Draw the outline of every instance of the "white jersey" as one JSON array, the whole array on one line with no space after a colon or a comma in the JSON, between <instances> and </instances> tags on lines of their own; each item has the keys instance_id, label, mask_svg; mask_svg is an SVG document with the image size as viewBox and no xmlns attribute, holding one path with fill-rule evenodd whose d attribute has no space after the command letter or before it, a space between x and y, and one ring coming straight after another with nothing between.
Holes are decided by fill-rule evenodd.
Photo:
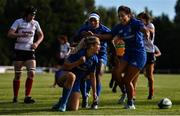
<instances>
[{"instance_id":1,"label":"white jersey","mask_svg":"<svg viewBox=\"0 0 180 116\"><path fill-rule=\"evenodd\" d=\"M33 44L34 39L35 31L40 32L42 31L38 22L34 20L33 20L29 22L28 22L22 18L18 19L12 24L11 29L18 31L16 32L20 34L25 33L29 35L26 37L18 37L16 42L15 45L15 49L18 50L33 51L35 50L31 49L31 45Z\"/></svg>"},{"instance_id":2,"label":"white jersey","mask_svg":"<svg viewBox=\"0 0 180 116\"><path fill-rule=\"evenodd\" d=\"M149 37L152 37L147 39L146 37L144 40L146 52L153 53L155 52L154 43L155 33L151 33L153 34ZM151 23L149 23L146 27L150 29L155 29L154 25Z\"/></svg>"}]
</instances>

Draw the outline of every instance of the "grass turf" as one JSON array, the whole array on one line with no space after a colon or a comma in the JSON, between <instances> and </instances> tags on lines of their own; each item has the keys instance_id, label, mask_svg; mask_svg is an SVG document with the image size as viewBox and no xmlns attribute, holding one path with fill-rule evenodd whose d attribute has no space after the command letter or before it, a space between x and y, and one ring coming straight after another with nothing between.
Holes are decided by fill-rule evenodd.
<instances>
[{"instance_id":1,"label":"grass turf","mask_svg":"<svg viewBox=\"0 0 180 116\"><path fill-rule=\"evenodd\" d=\"M109 81L111 77L110 74L105 74L102 79L103 89L100 98L100 102L99 109L97 110L85 109L81 109L81 108L77 111L71 111L63 112L51 111L52 105L57 101L61 94L62 89L58 87L54 88L50 88L50 85L52 85L54 80L54 74L51 73L37 74L34 80L32 92L32 97L36 100L35 104L23 104L24 94L24 87L26 76L25 72L22 76L21 80L21 84L19 92L19 102L15 104L12 103L12 97L13 95L12 90L12 86L13 74L9 73L5 74L0 74L0 115L61 115L65 114L66 115L180 115L180 75L172 75L168 74L164 75L155 75L155 96L153 100L147 100L148 88L147 79L141 75L138 80L137 86L136 105L136 110L129 110L123 109L124 106L117 103L120 95L119 88L117 88L118 92L113 94L109 86ZM173 105L171 109L159 109L157 106L158 101L163 97L167 97L172 100ZM90 103L92 100L92 95L90 98Z\"/></svg>"}]
</instances>

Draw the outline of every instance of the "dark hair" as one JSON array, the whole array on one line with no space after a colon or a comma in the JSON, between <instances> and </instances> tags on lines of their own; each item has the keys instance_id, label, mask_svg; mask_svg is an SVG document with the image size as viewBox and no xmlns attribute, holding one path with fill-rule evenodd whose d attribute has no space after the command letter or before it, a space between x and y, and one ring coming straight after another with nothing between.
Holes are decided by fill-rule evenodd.
<instances>
[{"instance_id":1,"label":"dark hair","mask_svg":"<svg viewBox=\"0 0 180 116\"><path fill-rule=\"evenodd\" d=\"M89 15L94 13L100 16L100 15L97 11L93 11L89 13Z\"/></svg>"},{"instance_id":2,"label":"dark hair","mask_svg":"<svg viewBox=\"0 0 180 116\"><path fill-rule=\"evenodd\" d=\"M152 19L152 18L149 14L145 12L140 12L142 13L139 13L137 17L140 18L144 19L148 24Z\"/></svg>"},{"instance_id":3,"label":"dark hair","mask_svg":"<svg viewBox=\"0 0 180 116\"><path fill-rule=\"evenodd\" d=\"M127 14L132 14L131 9L129 7L125 6L119 6L118 11L118 12L123 11Z\"/></svg>"},{"instance_id":4,"label":"dark hair","mask_svg":"<svg viewBox=\"0 0 180 116\"><path fill-rule=\"evenodd\" d=\"M33 6L28 6L25 10L25 16L28 16L29 14L36 15L37 9Z\"/></svg>"}]
</instances>

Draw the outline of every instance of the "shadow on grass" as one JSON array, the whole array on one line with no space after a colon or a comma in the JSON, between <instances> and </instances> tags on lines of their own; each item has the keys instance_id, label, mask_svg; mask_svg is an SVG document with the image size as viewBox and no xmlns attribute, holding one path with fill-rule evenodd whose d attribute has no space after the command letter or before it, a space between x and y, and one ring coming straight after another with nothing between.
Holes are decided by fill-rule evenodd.
<instances>
[{"instance_id":1,"label":"shadow on grass","mask_svg":"<svg viewBox=\"0 0 180 116\"><path fill-rule=\"evenodd\" d=\"M17 114L21 115L22 114L26 114L34 112L53 112L51 109L47 108L42 108L38 109L22 109L24 110L20 109L18 110L16 109L12 110L14 109L9 110L8 108L8 110L4 110L1 112L0 113L2 115L8 115Z\"/></svg>"},{"instance_id":2,"label":"shadow on grass","mask_svg":"<svg viewBox=\"0 0 180 116\"><path fill-rule=\"evenodd\" d=\"M25 104L22 102L15 103L9 102L0 102L0 115L7 115L20 114L18 115L25 114L29 114L27 113L31 114L33 112L54 112L51 109L51 104L37 104L39 103L31 104Z\"/></svg>"}]
</instances>

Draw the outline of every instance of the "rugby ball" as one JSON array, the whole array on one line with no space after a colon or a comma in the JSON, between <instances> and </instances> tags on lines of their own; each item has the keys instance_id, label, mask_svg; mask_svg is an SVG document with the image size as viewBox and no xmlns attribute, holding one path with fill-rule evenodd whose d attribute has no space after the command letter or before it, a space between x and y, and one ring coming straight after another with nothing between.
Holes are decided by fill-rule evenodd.
<instances>
[{"instance_id":1,"label":"rugby ball","mask_svg":"<svg viewBox=\"0 0 180 116\"><path fill-rule=\"evenodd\" d=\"M168 98L162 98L158 103L158 107L161 109L168 109L172 107L172 103L170 99Z\"/></svg>"}]
</instances>

